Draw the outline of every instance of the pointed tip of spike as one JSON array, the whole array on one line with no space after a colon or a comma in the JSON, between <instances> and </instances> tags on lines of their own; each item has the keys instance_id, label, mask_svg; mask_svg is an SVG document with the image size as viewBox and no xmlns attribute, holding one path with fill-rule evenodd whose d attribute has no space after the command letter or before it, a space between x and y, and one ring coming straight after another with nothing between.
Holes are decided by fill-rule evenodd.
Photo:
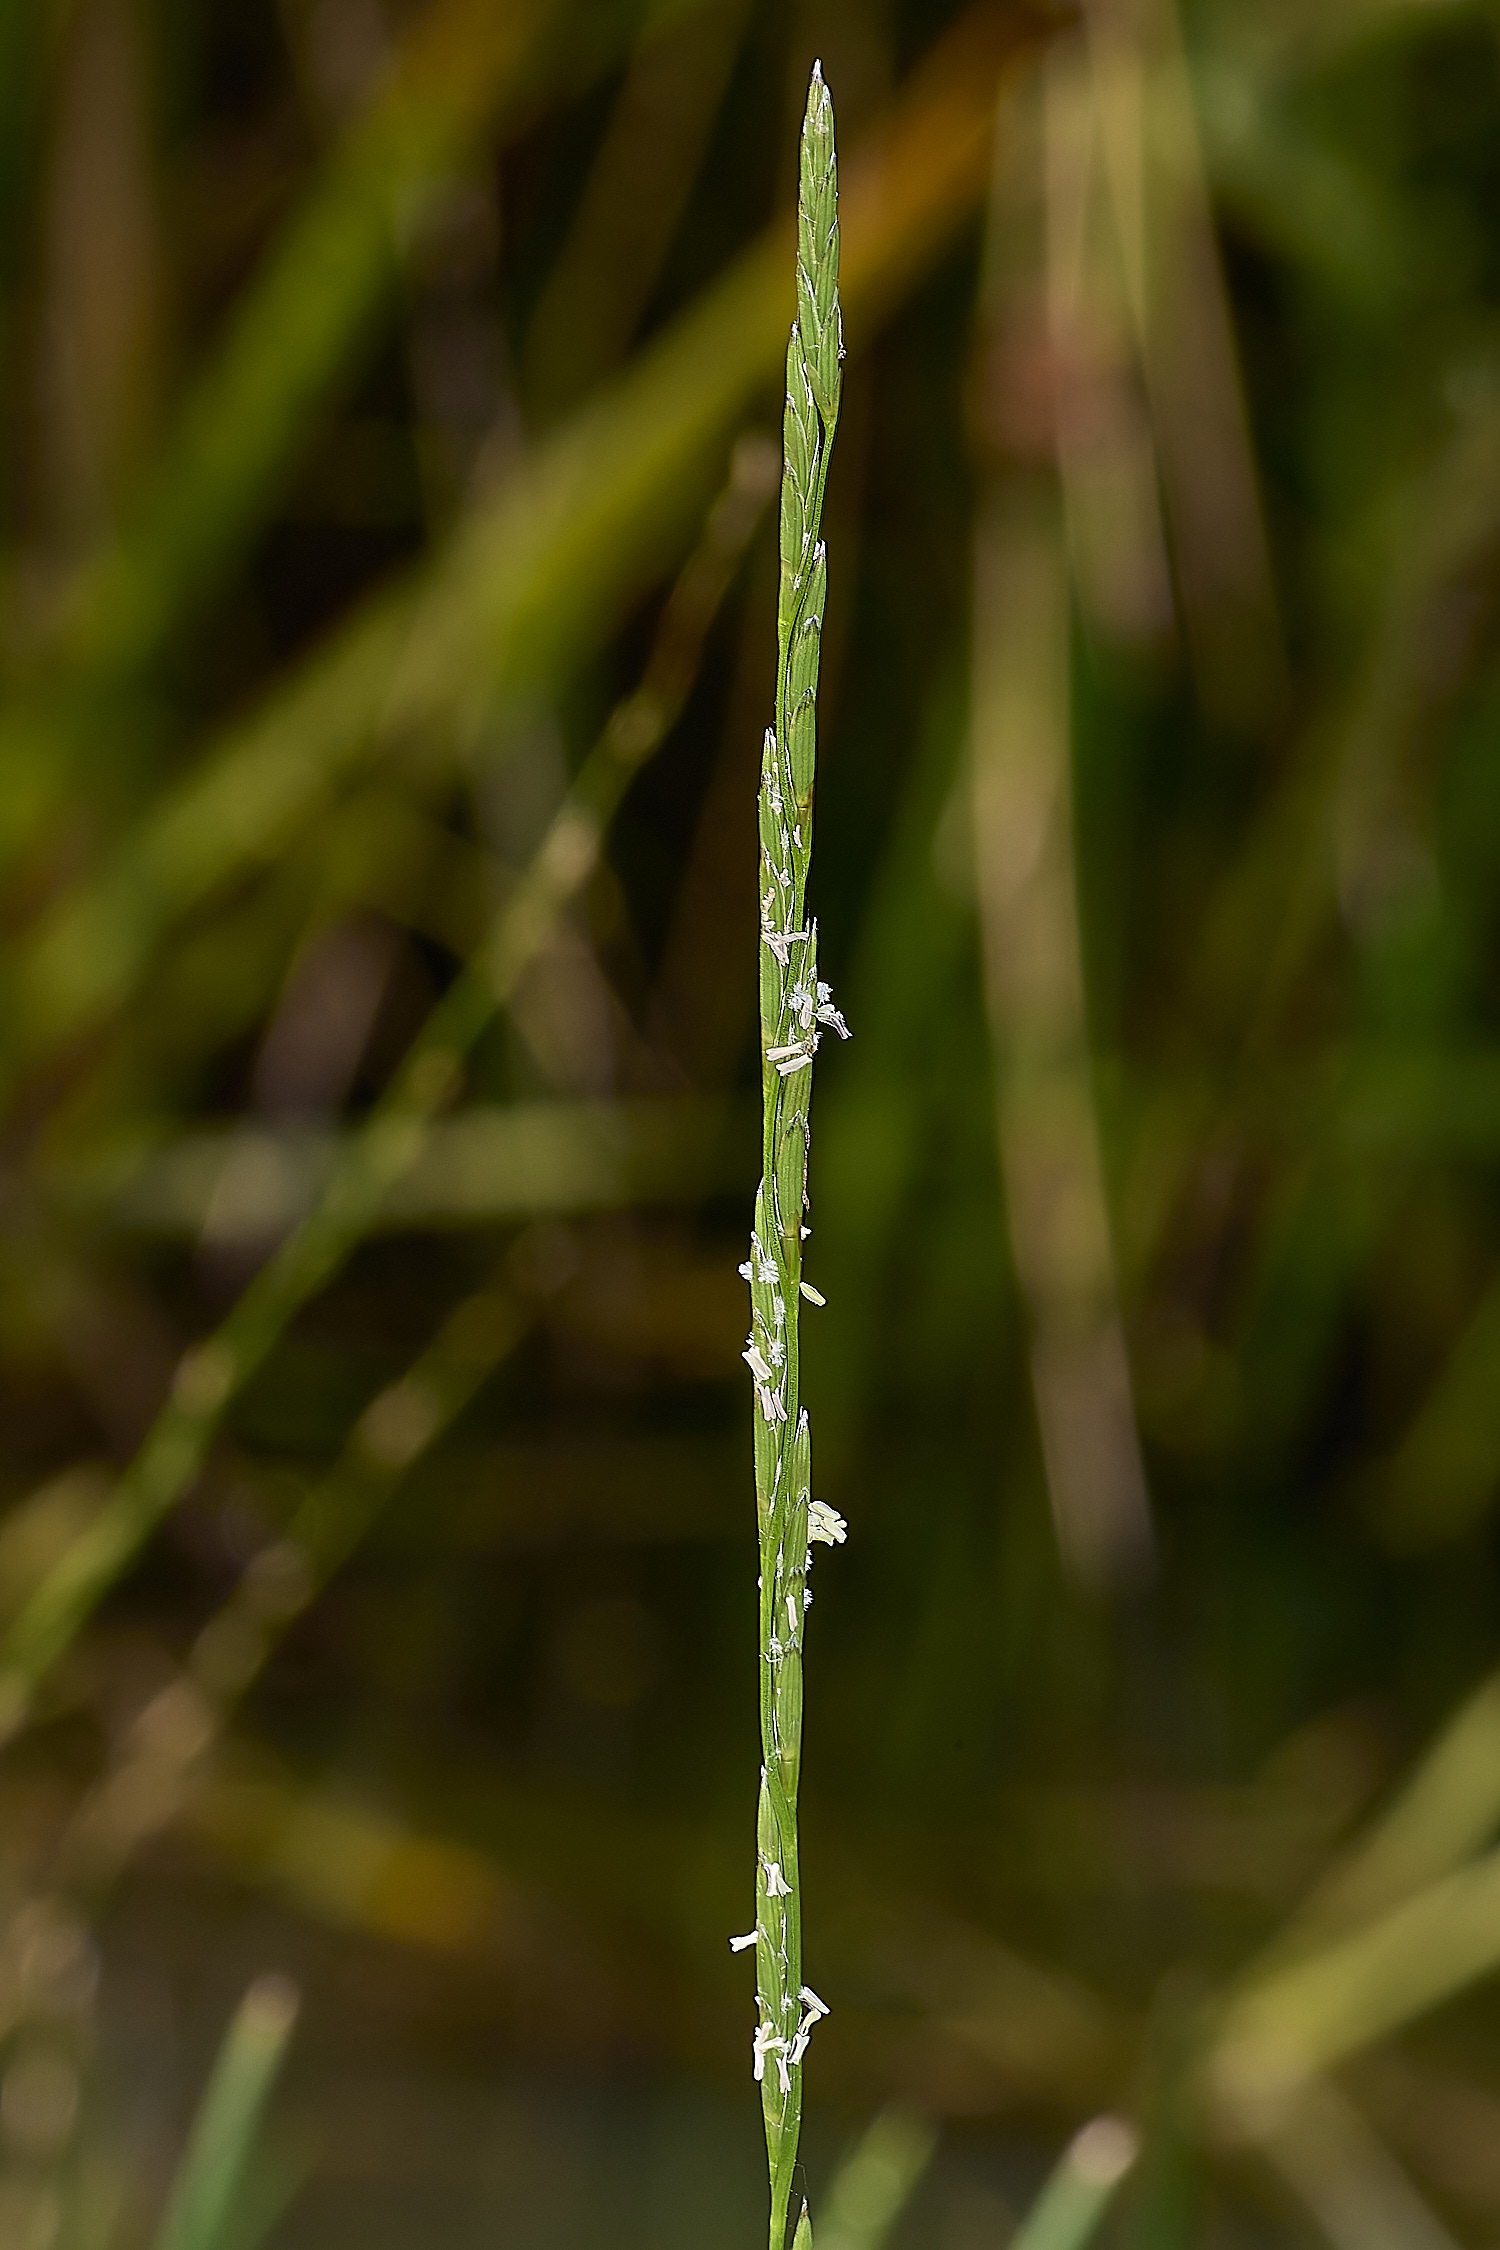
<instances>
[{"instance_id":1,"label":"pointed tip of spike","mask_svg":"<svg viewBox=\"0 0 1500 2250\"><path fill-rule=\"evenodd\" d=\"M823 82L820 58L815 58L812 67L811 77L813 84L822 86Z\"/></svg>"}]
</instances>

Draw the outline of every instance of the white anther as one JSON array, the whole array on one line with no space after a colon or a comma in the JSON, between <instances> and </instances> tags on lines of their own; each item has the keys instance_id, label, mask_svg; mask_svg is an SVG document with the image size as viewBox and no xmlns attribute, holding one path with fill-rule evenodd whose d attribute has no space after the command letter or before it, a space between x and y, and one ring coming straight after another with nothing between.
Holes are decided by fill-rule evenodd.
<instances>
[{"instance_id":1,"label":"white anther","mask_svg":"<svg viewBox=\"0 0 1500 2250\"><path fill-rule=\"evenodd\" d=\"M785 2051L786 2042L776 2034L770 2023L762 2023L757 2029L752 2042L753 2074L757 2083L763 2079L766 2054L774 2053L779 2055Z\"/></svg>"},{"instance_id":2,"label":"white anther","mask_svg":"<svg viewBox=\"0 0 1500 2250\"><path fill-rule=\"evenodd\" d=\"M851 1036L847 1025L841 1014L833 1004L830 986L820 981L816 988L817 1000L816 1017L819 1022L836 1030L841 1039L847 1040Z\"/></svg>"}]
</instances>

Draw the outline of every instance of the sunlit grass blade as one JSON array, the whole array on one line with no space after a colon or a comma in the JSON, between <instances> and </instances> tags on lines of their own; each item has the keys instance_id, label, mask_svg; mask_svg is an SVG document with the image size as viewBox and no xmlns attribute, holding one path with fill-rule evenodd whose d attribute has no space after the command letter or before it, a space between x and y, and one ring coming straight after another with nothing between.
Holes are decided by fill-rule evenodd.
<instances>
[{"instance_id":1,"label":"sunlit grass blade","mask_svg":"<svg viewBox=\"0 0 1500 2250\"><path fill-rule=\"evenodd\" d=\"M1097 5L1086 13L1104 169L1109 182L1171 524L1176 570L1200 694L1210 714L1240 725L1264 725L1285 692L1285 667L1257 474L1240 380L1235 336L1204 173L1196 108L1175 0L1156 0L1141 11Z\"/></svg>"},{"instance_id":2,"label":"sunlit grass blade","mask_svg":"<svg viewBox=\"0 0 1500 2250\"><path fill-rule=\"evenodd\" d=\"M1454 2239L1381 2139L1333 2082L1319 2078L1299 2086L1294 2100L1266 2121L1255 2142L1310 2213L1332 2250L1458 2250Z\"/></svg>"},{"instance_id":3,"label":"sunlit grass blade","mask_svg":"<svg viewBox=\"0 0 1500 2250\"><path fill-rule=\"evenodd\" d=\"M299 2006L296 1987L282 1975L266 1975L252 1984L231 2022L194 2121L189 2142L177 2174L154 2250L230 2250L233 2226L266 2105L283 2060Z\"/></svg>"},{"instance_id":4,"label":"sunlit grass blade","mask_svg":"<svg viewBox=\"0 0 1500 2250\"><path fill-rule=\"evenodd\" d=\"M1083 2128L1068 2147L1037 2200L1011 2240L1010 2250L1083 2250L1102 2224L1116 2193L1135 2160L1138 2145L1133 2130L1119 2118L1099 2117Z\"/></svg>"},{"instance_id":5,"label":"sunlit grass blade","mask_svg":"<svg viewBox=\"0 0 1500 2250\"><path fill-rule=\"evenodd\" d=\"M1049 1493L1064 1561L1082 1586L1098 1591L1138 1578L1151 1566L1152 1526L1119 1299L1089 1042L1072 797L1071 590L1062 485L1051 431L1016 442L997 385L983 439L992 461L981 489L974 541L972 723L972 820L987 1004L995 1064L996 1120L1012 1257L1028 1317L1033 1392ZM1032 216L1060 106L1037 89L1017 107L1016 132L1001 140L987 234L986 346L1044 356L1070 347L1049 325L1045 257Z\"/></svg>"},{"instance_id":6,"label":"sunlit grass blade","mask_svg":"<svg viewBox=\"0 0 1500 2250\"><path fill-rule=\"evenodd\" d=\"M894 2106L879 2113L843 2160L825 2195L816 2238L817 2250L881 2250L929 2165L937 2143L937 2130L930 2120Z\"/></svg>"},{"instance_id":7,"label":"sunlit grass blade","mask_svg":"<svg viewBox=\"0 0 1500 2250\"><path fill-rule=\"evenodd\" d=\"M1500 1824L1500 1675L1490 1675L1463 1703L1438 1733L1386 1809L1348 1845L1314 1887L1270 1949L1270 1959L1305 1951L1333 1932L1351 1930L1379 1916L1447 1874L1491 1840Z\"/></svg>"},{"instance_id":8,"label":"sunlit grass blade","mask_svg":"<svg viewBox=\"0 0 1500 2250\"><path fill-rule=\"evenodd\" d=\"M1075 38L1056 41L1043 68L1045 283L1048 327L1072 356L1072 374L1055 388L1052 406L1072 576L1083 627L1095 645L1160 649L1172 639L1177 615L1162 510L1160 456L1140 386L1138 370L1142 242L1131 239L1129 260L1121 259L1122 233L1109 206L1100 119L1111 108L1111 69L1082 30ZM1127 48L1112 65L1129 76L1133 60ZM1113 119L1130 139L1139 122Z\"/></svg>"},{"instance_id":9,"label":"sunlit grass blade","mask_svg":"<svg viewBox=\"0 0 1500 2250\"><path fill-rule=\"evenodd\" d=\"M1495 1851L1444 1876L1374 1919L1309 1951L1250 1971L1225 2006L1207 2073L1210 2091L1230 2116L1252 2117L1288 2098L1305 2079L1342 2061L1500 1968L1500 1851Z\"/></svg>"}]
</instances>

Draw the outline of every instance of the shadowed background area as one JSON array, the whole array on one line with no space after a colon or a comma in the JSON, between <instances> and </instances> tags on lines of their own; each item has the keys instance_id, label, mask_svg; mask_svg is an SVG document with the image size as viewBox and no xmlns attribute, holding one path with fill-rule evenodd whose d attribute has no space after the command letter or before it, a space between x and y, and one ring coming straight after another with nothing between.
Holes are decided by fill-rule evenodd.
<instances>
[{"instance_id":1,"label":"shadowed background area","mask_svg":"<svg viewBox=\"0 0 1500 2250\"><path fill-rule=\"evenodd\" d=\"M775 675L776 489L798 127L814 54L838 109L847 368L825 520L829 559L813 907L850 1045L824 1049L814 1102L803 1380L819 1495L850 1527L812 1572L802 1819L806 1971L832 2010L809 2050L805 2153L820 2250L1003 2250L1059 2148L1102 2110L1132 2119L1142 2153L1099 2238L1135 2250L1490 2250L1500 2224L1500 17L1464 0L1102 0L1029 9L1002 0L0 0L0 2245L5 2250L738 2250L764 2238L750 1960L758 1735L745 1249L758 1164L754 790Z\"/></svg>"}]
</instances>

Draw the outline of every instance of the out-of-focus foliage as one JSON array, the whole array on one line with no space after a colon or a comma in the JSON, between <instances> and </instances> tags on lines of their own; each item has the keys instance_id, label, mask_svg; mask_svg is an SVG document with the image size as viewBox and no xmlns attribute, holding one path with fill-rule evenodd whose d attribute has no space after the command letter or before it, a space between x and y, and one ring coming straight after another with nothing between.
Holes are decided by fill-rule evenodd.
<instances>
[{"instance_id":1,"label":"out-of-focus foliage","mask_svg":"<svg viewBox=\"0 0 1500 2250\"><path fill-rule=\"evenodd\" d=\"M1141 2142L1104 2237L1151 2250L1247 2243L1476 2250L1500 2229L1500 1214L1500 27L1461 0L1091 0L1083 9L617 0L0 0L0 1083L5 1221L0 1252L0 2242L26 2250L236 2244L750 2244L764 2225L746 1962L758 1750L743 1257L756 1169L754 788L775 652L774 474L799 117L815 53L838 105L848 367L830 487L815 911L852 1042L826 1058L814 1107L805 1370L818 1491L850 1526L814 1571L802 1807L806 1971L833 2008L810 2054L806 2150L814 2222L837 2242L998 2246L1067 2145L1037 2226L1091 2225L1114 2178L1079 2125L1118 2112ZM298 2039L251 2142L289 2018L239 1996L273 1970L305 1994Z\"/></svg>"}]
</instances>

